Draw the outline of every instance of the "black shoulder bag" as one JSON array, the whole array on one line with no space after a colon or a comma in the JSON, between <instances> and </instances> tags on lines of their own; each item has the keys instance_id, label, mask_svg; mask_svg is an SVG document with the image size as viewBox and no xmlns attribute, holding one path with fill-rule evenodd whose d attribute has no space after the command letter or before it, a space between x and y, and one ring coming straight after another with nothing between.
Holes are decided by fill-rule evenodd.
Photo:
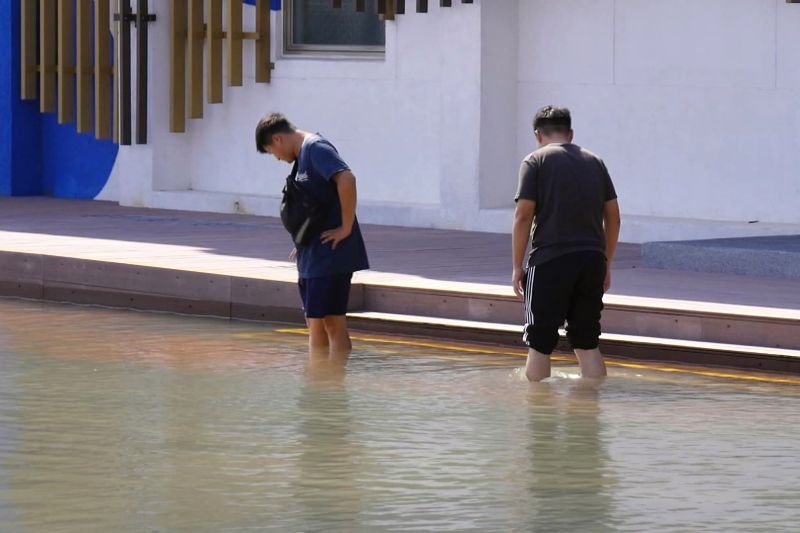
<instances>
[{"instance_id":1,"label":"black shoulder bag","mask_svg":"<svg viewBox=\"0 0 800 533\"><path fill-rule=\"evenodd\" d=\"M303 188L295 179L297 168L297 162L295 162L290 175L286 179L286 183L283 189L283 195L280 207L280 215L283 225L290 234L295 244L299 246L307 245L312 239L321 233L328 214L329 206L319 200Z\"/></svg>"}]
</instances>

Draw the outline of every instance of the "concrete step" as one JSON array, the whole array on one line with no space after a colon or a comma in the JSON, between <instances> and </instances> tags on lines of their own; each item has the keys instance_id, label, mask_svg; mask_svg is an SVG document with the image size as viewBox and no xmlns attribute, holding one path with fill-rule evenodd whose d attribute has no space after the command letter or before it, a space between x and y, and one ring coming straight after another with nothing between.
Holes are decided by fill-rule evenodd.
<instances>
[{"instance_id":1,"label":"concrete step","mask_svg":"<svg viewBox=\"0 0 800 533\"><path fill-rule=\"evenodd\" d=\"M727 344L760 346L771 349L800 350L800 310L709 303L684 300L609 295L604 297L603 330L613 334ZM495 324L520 324L524 317L522 303L512 295L496 291L489 293L459 290L410 288L391 286L365 285L359 295L360 300L353 310L471 321Z\"/></svg>"},{"instance_id":2,"label":"concrete step","mask_svg":"<svg viewBox=\"0 0 800 533\"><path fill-rule=\"evenodd\" d=\"M47 300L244 319L301 323L303 319L293 271L290 267L273 273L275 278L269 279L138 265L122 262L100 261L29 253L1 252L0 257L0 295ZM668 348L660 349L658 343L649 344L650 358L673 357L678 347L686 353L700 354L713 352L690 342L759 347L772 355L784 350L800 350L800 310L731 305L693 301L611 295L606 295L602 329L607 333L604 343L617 342L612 335L666 340ZM351 311L380 313L436 319L435 327L441 330L446 320L493 324L487 328L468 327L472 339L506 343L508 338L518 338L524 314L522 304L505 286L445 282L426 278L410 280L401 277L396 283L354 283L351 294ZM632 349L626 341L620 341L615 349L621 355L630 348L634 357L646 355L638 348ZM496 327L503 324L512 329L498 332ZM745 354L742 349L736 348L727 352ZM694 362L710 361L705 356Z\"/></svg>"},{"instance_id":3,"label":"concrete step","mask_svg":"<svg viewBox=\"0 0 800 533\"><path fill-rule=\"evenodd\" d=\"M800 350L794 350L755 346L609 333L603 333L600 340L600 347L604 353L617 357L666 362L685 363L708 366L796 373L800 372ZM442 338L465 342L478 342L517 347L524 353L525 348L521 340L522 329L520 325L379 312L364 311L347 313L351 328L378 332ZM558 351L570 351L565 334L562 329Z\"/></svg>"}]
</instances>

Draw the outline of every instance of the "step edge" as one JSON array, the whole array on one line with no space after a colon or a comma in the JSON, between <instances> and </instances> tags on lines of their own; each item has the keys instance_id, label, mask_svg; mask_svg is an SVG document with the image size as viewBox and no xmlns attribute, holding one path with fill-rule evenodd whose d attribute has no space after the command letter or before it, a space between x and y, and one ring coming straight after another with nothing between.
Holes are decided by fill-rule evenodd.
<instances>
[{"instance_id":1,"label":"step edge","mask_svg":"<svg viewBox=\"0 0 800 533\"><path fill-rule=\"evenodd\" d=\"M800 350L781 348L772 348L761 346L743 345L669 338L609 333L603 333L600 337L602 341L611 342L648 345L655 347L675 347L705 350L719 352L736 352L751 355L757 355L777 357L800 358ZM522 325L507 324L411 315L364 311L347 313L348 318L375 321L397 322L412 325L426 325L484 331L486 332L521 333ZM564 330L560 330L561 337L565 335Z\"/></svg>"}]
</instances>

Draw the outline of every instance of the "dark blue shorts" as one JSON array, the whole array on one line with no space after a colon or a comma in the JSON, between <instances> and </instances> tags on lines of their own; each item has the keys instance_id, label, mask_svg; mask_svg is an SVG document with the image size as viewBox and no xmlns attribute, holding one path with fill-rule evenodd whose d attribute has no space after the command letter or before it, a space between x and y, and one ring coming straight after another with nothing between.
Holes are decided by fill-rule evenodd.
<instances>
[{"instance_id":1,"label":"dark blue shorts","mask_svg":"<svg viewBox=\"0 0 800 533\"><path fill-rule=\"evenodd\" d=\"M306 318L322 318L329 316L345 315L347 310L351 284L352 273L331 276L307 278L299 278L298 285Z\"/></svg>"}]
</instances>

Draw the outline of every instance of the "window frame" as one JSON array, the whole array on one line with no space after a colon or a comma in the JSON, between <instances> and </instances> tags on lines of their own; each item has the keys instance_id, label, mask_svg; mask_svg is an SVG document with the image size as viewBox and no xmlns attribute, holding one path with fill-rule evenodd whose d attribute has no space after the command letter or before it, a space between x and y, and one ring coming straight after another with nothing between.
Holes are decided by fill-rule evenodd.
<instances>
[{"instance_id":1,"label":"window frame","mask_svg":"<svg viewBox=\"0 0 800 533\"><path fill-rule=\"evenodd\" d=\"M282 52L284 57L313 57L350 59L354 58L373 59L384 59L386 52L386 45L334 45L300 44L294 43L294 29L293 18L294 0L284 0L282 7L283 14L281 27L283 38ZM384 39L386 32L384 27Z\"/></svg>"}]
</instances>

